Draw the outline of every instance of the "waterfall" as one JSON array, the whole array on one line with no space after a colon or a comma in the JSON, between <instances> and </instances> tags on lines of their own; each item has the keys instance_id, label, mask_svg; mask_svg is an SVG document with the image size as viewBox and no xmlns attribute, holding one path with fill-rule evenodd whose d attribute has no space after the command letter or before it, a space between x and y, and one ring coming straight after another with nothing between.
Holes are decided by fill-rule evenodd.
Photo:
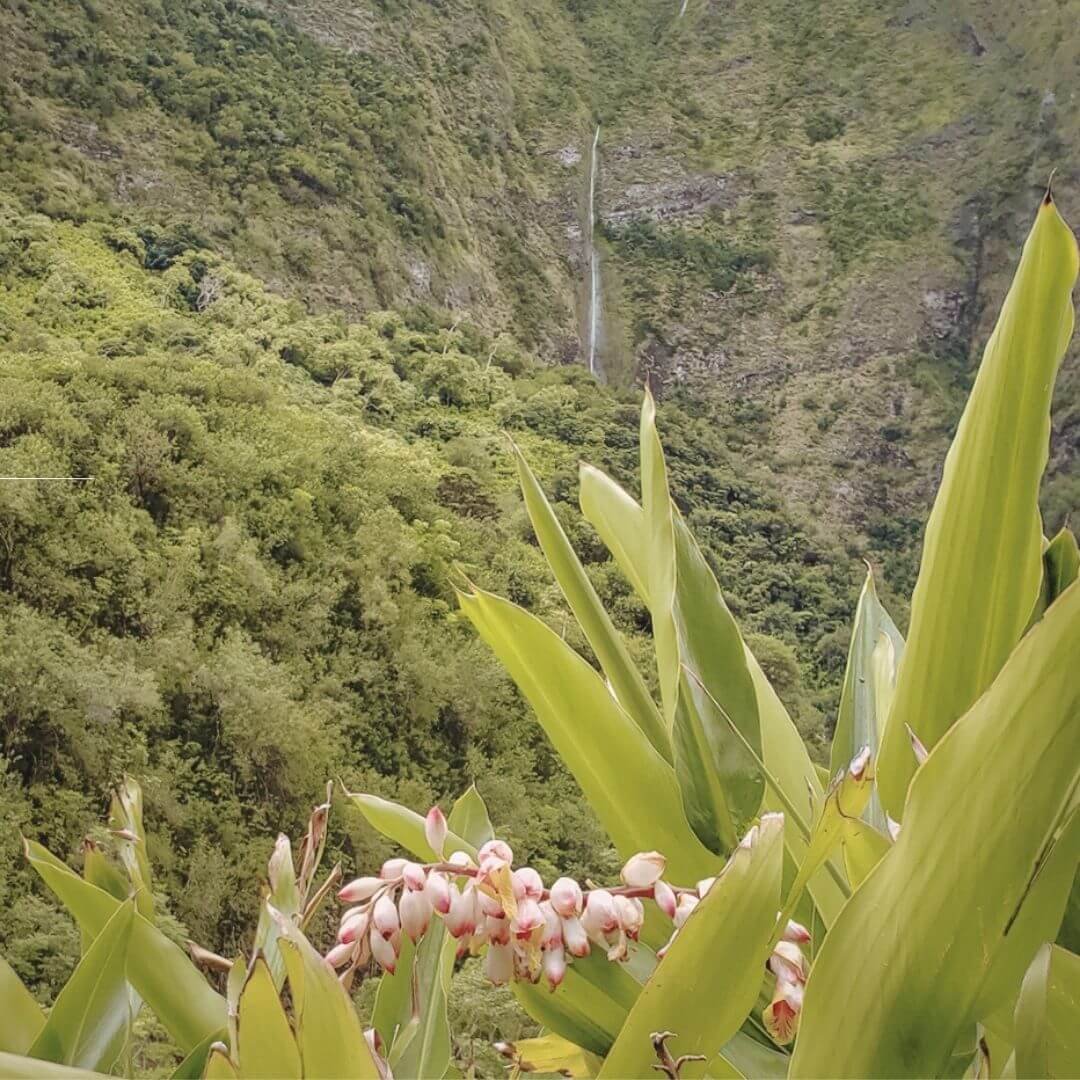
<instances>
[{"instance_id":1,"label":"waterfall","mask_svg":"<svg viewBox=\"0 0 1080 1080\"><path fill-rule=\"evenodd\" d=\"M588 331L588 347L589 367L590 373L597 374L596 355L599 315L600 269L594 234L595 226L595 192L598 161L598 147L600 135L600 127L598 123L595 133L591 151L588 201L588 242L590 273L590 289Z\"/></svg>"},{"instance_id":2,"label":"waterfall","mask_svg":"<svg viewBox=\"0 0 1080 1080\"><path fill-rule=\"evenodd\" d=\"M686 11L688 3L688 0L682 0L681 6L678 15L679 18L682 18Z\"/></svg>"}]
</instances>

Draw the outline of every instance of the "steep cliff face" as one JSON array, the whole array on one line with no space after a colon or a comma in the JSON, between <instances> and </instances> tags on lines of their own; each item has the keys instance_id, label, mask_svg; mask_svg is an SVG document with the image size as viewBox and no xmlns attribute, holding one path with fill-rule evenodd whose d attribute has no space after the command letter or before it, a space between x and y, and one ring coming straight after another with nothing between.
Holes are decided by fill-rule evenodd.
<instances>
[{"instance_id":1,"label":"steep cliff face","mask_svg":"<svg viewBox=\"0 0 1080 1080\"><path fill-rule=\"evenodd\" d=\"M1076 0L1041 6L985 0L885 4L872 0L688 0L685 4L622 0L439 0L138 1L117 5L23 0L0 11L10 62L0 80L5 187L54 217L103 218L138 229L161 263L192 244L219 250L306 306L354 313L376 306L428 305L517 338L552 363L587 363L595 339L595 365L614 383L646 377L726 429L730 448L827 529L894 549L905 575L943 449L1037 198L1053 168L1063 208L1080 215ZM1046 504L1055 521L1077 500L1080 380L1066 361ZM595 121L601 121L594 229L589 229L588 192ZM598 304L591 302L592 265L601 266Z\"/></svg>"}]
</instances>

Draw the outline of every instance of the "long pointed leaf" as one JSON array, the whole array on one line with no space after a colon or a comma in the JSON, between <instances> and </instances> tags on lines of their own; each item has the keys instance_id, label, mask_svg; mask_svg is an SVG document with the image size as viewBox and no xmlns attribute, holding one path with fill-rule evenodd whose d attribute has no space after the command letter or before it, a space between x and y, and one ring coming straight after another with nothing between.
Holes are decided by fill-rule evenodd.
<instances>
[{"instance_id":1,"label":"long pointed leaf","mask_svg":"<svg viewBox=\"0 0 1080 1080\"><path fill-rule=\"evenodd\" d=\"M127 978L159 1018L182 1050L190 1051L208 1036L226 1027L225 1000L211 988L181 949L141 916L135 915L127 973ZM115 898L83 879L39 844L28 840L25 853L31 865L89 935L96 937L121 905Z\"/></svg>"},{"instance_id":2,"label":"long pointed leaf","mask_svg":"<svg viewBox=\"0 0 1080 1080\"><path fill-rule=\"evenodd\" d=\"M25 1054L45 1023L45 1013L15 972L4 959L0 956L0 1052L11 1054Z\"/></svg>"},{"instance_id":3,"label":"long pointed leaf","mask_svg":"<svg viewBox=\"0 0 1080 1080\"><path fill-rule=\"evenodd\" d=\"M1080 782L1080 667L1080 585L1073 585L1023 639L989 690L937 745L912 781L905 821L897 843L852 896L828 934L811 970L791 1076L931 1076L940 1074L965 1028L975 1022L981 987L1018 924L1050 844L1069 817Z\"/></svg>"},{"instance_id":4,"label":"long pointed leaf","mask_svg":"<svg viewBox=\"0 0 1080 1080\"><path fill-rule=\"evenodd\" d=\"M641 728L660 755L671 760L671 750L663 719L650 694L645 682L630 656L536 479L519 450L513 446L521 487L532 524L545 556L572 611L610 682L619 701Z\"/></svg>"},{"instance_id":5,"label":"long pointed leaf","mask_svg":"<svg viewBox=\"0 0 1080 1080\"><path fill-rule=\"evenodd\" d=\"M673 1030L672 1051L677 1054L704 1054L710 1060L739 1029L756 1002L779 903L783 864L782 821L777 815L763 818L752 846L739 846L703 900L691 914L634 1005L619 1036L605 1060L600 1076L614 1078L648 1076L656 1059L649 1034L656 1031Z\"/></svg>"},{"instance_id":6,"label":"long pointed leaf","mask_svg":"<svg viewBox=\"0 0 1080 1080\"><path fill-rule=\"evenodd\" d=\"M1016 1075L1028 1078L1058 1078L1064 1080L1080 1076L1080 957L1056 946L1044 945L1033 960L1025 976L1016 1009L1014 1029L1016 1033Z\"/></svg>"},{"instance_id":7,"label":"long pointed leaf","mask_svg":"<svg viewBox=\"0 0 1080 1080\"><path fill-rule=\"evenodd\" d=\"M718 864L717 858L702 845L687 824L674 772L610 693L600 675L542 622L510 602L478 589L470 594L458 594L461 608L503 664L528 701L559 754L576 779L614 844L624 858L643 850L664 851L672 877L677 881L696 880Z\"/></svg>"},{"instance_id":8,"label":"long pointed leaf","mask_svg":"<svg viewBox=\"0 0 1080 1080\"><path fill-rule=\"evenodd\" d=\"M132 934L135 912L134 903L130 901L121 904L95 939L58 996L44 1027L40 1030L29 1051L30 1056L68 1066L106 1072L111 1070L123 1049L132 1021L128 984L125 975L127 954Z\"/></svg>"},{"instance_id":9,"label":"long pointed leaf","mask_svg":"<svg viewBox=\"0 0 1080 1080\"><path fill-rule=\"evenodd\" d=\"M1048 196L1040 208L946 460L942 481L926 529L921 568L913 596L909 634L878 764L879 791L886 811L898 820L902 817L908 784L916 768L904 724L930 749L990 685L1025 629L1039 593L1042 574L1042 532L1038 504L1039 483L1047 461L1051 399L1056 373L1074 326L1070 294L1078 273L1077 241Z\"/></svg>"},{"instance_id":10,"label":"long pointed leaf","mask_svg":"<svg viewBox=\"0 0 1080 1080\"><path fill-rule=\"evenodd\" d=\"M302 1075L300 1054L273 978L265 961L260 957L255 960L239 1000L238 1075L256 1080L269 1080L273 1078L298 1078Z\"/></svg>"},{"instance_id":11,"label":"long pointed leaf","mask_svg":"<svg viewBox=\"0 0 1080 1080\"><path fill-rule=\"evenodd\" d=\"M877 596L872 570L869 569L858 603L831 752L830 768L834 775L848 764L863 746L868 746L876 758L894 689L897 667L903 654L904 640ZM876 791L862 817L884 835L888 825Z\"/></svg>"}]
</instances>

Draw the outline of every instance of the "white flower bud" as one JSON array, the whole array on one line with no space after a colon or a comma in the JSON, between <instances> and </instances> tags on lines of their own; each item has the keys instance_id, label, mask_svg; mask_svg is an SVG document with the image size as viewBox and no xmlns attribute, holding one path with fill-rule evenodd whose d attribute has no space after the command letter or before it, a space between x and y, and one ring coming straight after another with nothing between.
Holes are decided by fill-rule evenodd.
<instances>
[{"instance_id":1,"label":"white flower bud","mask_svg":"<svg viewBox=\"0 0 1080 1080\"><path fill-rule=\"evenodd\" d=\"M602 889L595 889L588 894L582 919L586 931L594 940L598 940L618 926L618 916L616 911L613 897L609 891Z\"/></svg>"},{"instance_id":2,"label":"white flower bud","mask_svg":"<svg viewBox=\"0 0 1080 1080\"><path fill-rule=\"evenodd\" d=\"M811 935L809 930L801 924L793 920L788 920L782 936L782 941L800 944L805 944L811 942Z\"/></svg>"},{"instance_id":3,"label":"white flower bud","mask_svg":"<svg viewBox=\"0 0 1080 1080\"><path fill-rule=\"evenodd\" d=\"M342 943L350 943L366 934L370 925L370 912L362 911L342 919L338 934L338 941Z\"/></svg>"},{"instance_id":4,"label":"white flower bud","mask_svg":"<svg viewBox=\"0 0 1080 1080\"><path fill-rule=\"evenodd\" d=\"M434 910L443 915L449 913L451 902L450 882L444 873L437 871L429 871L425 886L425 892Z\"/></svg>"},{"instance_id":5,"label":"white flower bud","mask_svg":"<svg viewBox=\"0 0 1080 1080\"><path fill-rule=\"evenodd\" d=\"M414 862L406 862L402 870L402 877L407 888L414 891L418 891L423 889L426 883L427 873L424 867Z\"/></svg>"},{"instance_id":6,"label":"white flower bud","mask_svg":"<svg viewBox=\"0 0 1080 1080\"><path fill-rule=\"evenodd\" d=\"M497 917L487 916L483 924L488 942L496 944L509 944L511 932L510 920L505 917Z\"/></svg>"},{"instance_id":7,"label":"white flower bud","mask_svg":"<svg viewBox=\"0 0 1080 1080\"><path fill-rule=\"evenodd\" d=\"M445 860L450 864L464 868L475 868L475 863L471 857L465 851L455 851Z\"/></svg>"},{"instance_id":8,"label":"white flower bud","mask_svg":"<svg viewBox=\"0 0 1080 1080\"><path fill-rule=\"evenodd\" d=\"M474 886L469 882L462 891L455 885L450 888L450 905L445 921L448 932L455 938L469 937L475 932L477 924L477 906Z\"/></svg>"},{"instance_id":9,"label":"white flower bud","mask_svg":"<svg viewBox=\"0 0 1080 1080\"><path fill-rule=\"evenodd\" d=\"M859 781L863 779L871 760L872 754L870 746L863 746L852 760L848 767L849 774L853 780ZM919 762L921 764L927 754L927 750L908 727L909 733L913 740L913 747L917 760L920 756L920 751L923 756Z\"/></svg>"},{"instance_id":10,"label":"white flower bud","mask_svg":"<svg viewBox=\"0 0 1080 1080\"><path fill-rule=\"evenodd\" d=\"M379 876L385 881L395 881L399 879L408 860L401 858L392 858L383 863Z\"/></svg>"},{"instance_id":11,"label":"white flower bud","mask_svg":"<svg viewBox=\"0 0 1080 1080\"><path fill-rule=\"evenodd\" d=\"M576 881L567 877L561 877L553 885L550 892L550 901L556 913L564 918L568 918L581 915L583 908L583 896L581 888Z\"/></svg>"},{"instance_id":12,"label":"white flower bud","mask_svg":"<svg viewBox=\"0 0 1080 1080\"><path fill-rule=\"evenodd\" d=\"M528 898L539 900L543 893L543 882L537 871L530 867L523 867L514 871L512 875L512 884L514 896L518 900Z\"/></svg>"},{"instance_id":13,"label":"white flower bud","mask_svg":"<svg viewBox=\"0 0 1080 1080\"><path fill-rule=\"evenodd\" d=\"M512 931L516 937L528 937L536 930L544 926L545 922L544 917L536 900L526 897L520 901L516 917L512 921Z\"/></svg>"},{"instance_id":14,"label":"white flower bud","mask_svg":"<svg viewBox=\"0 0 1080 1080\"><path fill-rule=\"evenodd\" d=\"M699 902L698 898L692 894L688 893L684 893L679 895L674 921L676 929L681 928Z\"/></svg>"},{"instance_id":15,"label":"white flower bud","mask_svg":"<svg viewBox=\"0 0 1080 1080\"><path fill-rule=\"evenodd\" d=\"M560 943L544 950L542 964L543 972L552 991L556 990L564 978L567 966L564 949Z\"/></svg>"},{"instance_id":16,"label":"white flower bud","mask_svg":"<svg viewBox=\"0 0 1080 1080\"><path fill-rule=\"evenodd\" d=\"M390 895L384 893L376 902L372 916L373 928L386 939L390 938L392 934L398 931L400 926L398 911L396 906Z\"/></svg>"},{"instance_id":17,"label":"white flower bud","mask_svg":"<svg viewBox=\"0 0 1080 1080\"><path fill-rule=\"evenodd\" d=\"M636 941L644 921L645 914L643 905L639 899L616 894L614 899L621 928L631 940Z\"/></svg>"},{"instance_id":18,"label":"white flower bud","mask_svg":"<svg viewBox=\"0 0 1080 1080\"><path fill-rule=\"evenodd\" d=\"M666 867L666 857L655 851L636 854L629 859L622 869L621 878L624 884L632 888L650 888L661 877Z\"/></svg>"},{"instance_id":19,"label":"white flower bud","mask_svg":"<svg viewBox=\"0 0 1080 1080\"><path fill-rule=\"evenodd\" d=\"M289 838L283 834L279 834L275 843L274 850L268 864L268 875L272 891L276 891L284 873L293 874L294 870L292 861L291 844ZM116 830L116 835L121 835L127 830ZM139 837L132 835L130 840L137 842Z\"/></svg>"},{"instance_id":20,"label":"white flower bud","mask_svg":"<svg viewBox=\"0 0 1080 1080\"><path fill-rule=\"evenodd\" d=\"M590 945L586 931L580 919L576 916L562 918L562 935L566 950L573 956L580 958L590 954Z\"/></svg>"},{"instance_id":21,"label":"white flower bud","mask_svg":"<svg viewBox=\"0 0 1080 1080\"><path fill-rule=\"evenodd\" d=\"M483 968L484 973L490 982L497 986L506 984L511 980L514 969L514 955L513 950L509 944L493 944L489 945L484 959Z\"/></svg>"},{"instance_id":22,"label":"white flower bud","mask_svg":"<svg viewBox=\"0 0 1080 1080\"><path fill-rule=\"evenodd\" d=\"M784 978L796 982L804 982L808 974L806 960L798 944L781 940L775 947L768 961L768 966L778 978Z\"/></svg>"},{"instance_id":23,"label":"white flower bud","mask_svg":"<svg viewBox=\"0 0 1080 1080\"><path fill-rule=\"evenodd\" d=\"M369 938L372 955L378 964L391 975L395 972L397 956L391 941L380 933L373 927Z\"/></svg>"},{"instance_id":24,"label":"white flower bud","mask_svg":"<svg viewBox=\"0 0 1080 1080\"><path fill-rule=\"evenodd\" d=\"M496 865L510 865L513 861L513 853L511 848L503 841L496 839L487 842L481 846L478 853L480 868L484 868L485 862Z\"/></svg>"},{"instance_id":25,"label":"white flower bud","mask_svg":"<svg viewBox=\"0 0 1080 1080\"><path fill-rule=\"evenodd\" d=\"M664 880L658 880L654 886L654 900L661 911L670 919L674 919L677 906L677 897L673 889Z\"/></svg>"},{"instance_id":26,"label":"white flower bud","mask_svg":"<svg viewBox=\"0 0 1080 1080\"><path fill-rule=\"evenodd\" d=\"M382 878L369 876L355 879L349 882L338 891L338 898L343 902L352 904L363 902L371 898L374 894L385 886L385 882Z\"/></svg>"},{"instance_id":27,"label":"white flower bud","mask_svg":"<svg viewBox=\"0 0 1080 1080\"><path fill-rule=\"evenodd\" d=\"M415 944L428 929L432 915L432 907L424 892L405 890L402 895L399 904L401 926L404 931Z\"/></svg>"},{"instance_id":28,"label":"white flower bud","mask_svg":"<svg viewBox=\"0 0 1080 1080\"><path fill-rule=\"evenodd\" d=\"M624 962L628 957L627 936L621 927L615 933L609 936L610 943L607 952L607 959L611 962Z\"/></svg>"},{"instance_id":29,"label":"white flower bud","mask_svg":"<svg viewBox=\"0 0 1080 1080\"><path fill-rule=\"evenodd\" d=\"M544 929L540 941L541 947L545 949L562 945L562 924L550 901L542 901L539 906L544 919Z\"/></svg>"},{"instance_id":30,"label":"white flower bud","mask_svg":"<svg viewBox=\"0 0 1080 1080\"><path fill-rule=\"evenodd\" d=\"M447 821L439 806L433 806L428 812L425 819L425 839L434 852L437 858L441 858L448 833Z\"/></svg>"},{"instance_id":31,"label":"white flower bud","mask_svg":"<svg viewBox=\"0 0 1080 1080\"><path fill-rule=\"evenodd\" d=\"M355 953L355 943L351 942L340 943L331 949L324 958L325 962L333 969L339 968L351 960Z\"/></svg>"}]
</instances>

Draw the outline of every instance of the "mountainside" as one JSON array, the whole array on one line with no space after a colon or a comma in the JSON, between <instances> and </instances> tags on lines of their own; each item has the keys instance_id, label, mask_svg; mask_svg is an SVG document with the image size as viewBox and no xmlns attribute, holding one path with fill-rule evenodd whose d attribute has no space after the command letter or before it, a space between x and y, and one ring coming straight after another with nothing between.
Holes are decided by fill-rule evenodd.
<instances>
[{"instance_id":1,"label":"mountainside","mask_svg":"<svg viewBox=\"0 0 1080 1080\"><path fill-rule=\"evenodd\" d=\"M1052 169L1063 213L1080 219L1080 125L1075 118L1080 0L886 4L869 0L648 0L119 0L3 0L0 20L0 476L92 476L87 484L0 484L0 623L11 646L0 657L2 861L5 954L46 999L78 951L77 935L35 892L18 864L20 831L74 855L110 784L131 769L145 785L162 885L199 903L165 907L192 936L226 947L245 934L267 835L298 826L330 775L423 808L477 775L499 828L539 868L587 874L611 857L601 834L505 675L456 614L454 587L466 578L511 597L566 633L565 607L530 534L503 434L509 432L532 462L605 603L642 657L649 616L575 512L579 459L635 485L637 388L646 377L657 391L673 491L763 664L817 757L834 717L863 557L882 573L882 594L901 628L936 475L1025 232ZM1080 370L1073 349L1062 369L1044 503L1049 534L1080 501ZM364 864L380 855L371 832L341 818L330 844ZM587 372L594 325L597 380Z\"/></svg>"}]
</instances>

